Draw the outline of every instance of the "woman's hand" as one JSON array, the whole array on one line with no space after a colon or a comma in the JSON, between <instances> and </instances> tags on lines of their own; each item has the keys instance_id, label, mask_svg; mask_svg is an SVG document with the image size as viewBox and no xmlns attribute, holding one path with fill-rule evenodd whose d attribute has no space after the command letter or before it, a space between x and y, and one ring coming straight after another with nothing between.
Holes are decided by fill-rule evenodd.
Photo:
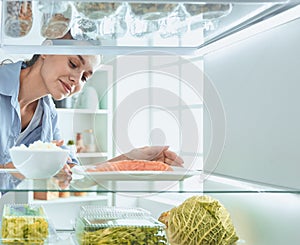
<instances>
[{"instance_id":1,"label":"woman's hand","mask_svg":"<svg viewBox=\"0 0 300 245\"><path fill-rule=\"evenodd\" d=\"M128 159L145 160L160 161L172 166L178 166L182 167L184 162L183 159L174 152L169 150L169 146L147 146L140 148L136 148L125 154L124 154Z\"/></svg>"},{"instance_id":2,"label":"woman's hand","mask_svg":"<svg viewBox=\"0 0 300 245\"><path fill-rule=\"evenodd\" d=\"M56 140L50 141L55 144L57 144L55 145L59 147L62 146L64 144L64 140L62 139L60 140Z\"/></svg>"},{"instance_id":3,"label":"woman's hand","mask_svg":"<svg viewBox=\"0 0 300 245\"><path fill-rule=\"evenodd\" d=\"M7 162L9 163L1 164L0 167L2 169L15 169L15 167L13 163L14 162ZM26 177L20 173L18 173L17 171L14 173L15 172L9 173L18 179L22 180Z\"/></svg>"},{"instance_id":4,"label":"woman's hand","mask_svg":"<svg viewBox=\"0 0 300 245\"><path fill-rule=\"evenodd\" d=\"M71 158L69 157L68 157L67 161L67 165L66 163L63 168L64 172L69 173L70 175L72 174L71 169L75 164L73 163ZM59 147L63 145L64 141L63 139L59 140L54 140L51 142L57 144L55 145Z\"/></svg>"},{"instance_id":5,"label":"woman's hand","mask_svg":"<svg viewBox=\"0 0 300 245\"><path fill-rule=\"evenodd\" d=\"M64 165L64 166L57 175L53 176L58 180L58 183L61 189L66 189L69 185L72 179L72 174L70 166L67 164Z\"/></svg>"},{"instance_id":6,"label":"woman's hand","mask_svg":"<svg viewBox=\"0 0 300 245\"><path fill-rule=\"evenodd\" d=\"M67 162L55 177L57 178L59 182L59 186L63 189L67 188L69 185L72 179L72 173L70 164L67 163L72 161L70 157L68 157ZM64 140L60 139L62 140L53 140L52 143L54 143L59 147L63 145L64 141Z\"/></svg>"}]
</instances>

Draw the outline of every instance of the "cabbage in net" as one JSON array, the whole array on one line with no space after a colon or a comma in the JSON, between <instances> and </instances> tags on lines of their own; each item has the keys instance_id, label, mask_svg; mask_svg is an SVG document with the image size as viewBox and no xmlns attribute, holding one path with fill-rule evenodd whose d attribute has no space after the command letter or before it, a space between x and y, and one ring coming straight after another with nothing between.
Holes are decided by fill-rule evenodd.
<instances>
[{"instance_id":1,"label":"cabbage in net","mask_svg":"<svg viewBox=\"0 0 300 245\"><path fill-rule=\"evenodd\" d=\"M194 196L189 198L179 206L174 208L169 211L162 214L159 219L162 222L166 224L168 238L171 245L233 245L238 239L228 211L225 208L220 202L208 196Z\"/></svg>"}]
</instances>

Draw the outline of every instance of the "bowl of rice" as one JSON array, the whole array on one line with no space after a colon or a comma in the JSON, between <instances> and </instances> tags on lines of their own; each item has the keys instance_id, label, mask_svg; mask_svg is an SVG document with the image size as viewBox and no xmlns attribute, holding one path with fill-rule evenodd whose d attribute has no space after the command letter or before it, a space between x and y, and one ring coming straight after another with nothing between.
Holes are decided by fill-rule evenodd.
<instances>
[{"instance_id":1,"label":"bowl of rice","mask_svg":"<svg viewBox=\"0 0 300 245\"><path fill-rule=\"evenodd\" d=\"M57 174L63 167L67 160L69 154L69 150L65 150L55 145L55 143L36 141L28 146L22 145L14 147L9 150L13 163L17 170L27 178L32 179L42 179L49 178Z\"/></svg>"}]
</instances>

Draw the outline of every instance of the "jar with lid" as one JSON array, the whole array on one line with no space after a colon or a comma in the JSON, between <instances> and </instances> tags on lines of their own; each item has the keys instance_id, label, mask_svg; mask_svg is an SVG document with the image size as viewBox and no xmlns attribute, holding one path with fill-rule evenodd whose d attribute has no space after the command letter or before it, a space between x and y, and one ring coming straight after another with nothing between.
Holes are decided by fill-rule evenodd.
<instances>
[{"instance_id":1,"label":"jar with lid","mask_svg":"<svg viewBox=\"0 0 300 245\"><path fill-rule=\"evenodd\" d=\"M198 28L204 28L205 31L213 30L216 28L221 18L222 18L226 16L231 13L232 8L232 4L230 3L184 3L184 5L188 13L191 15L190 20L190 30L194 30Z\"/></svg>"},{"instance_id":2,"label":"jar with lid","mask_svg":"<svg viewBox=\"0 0 300 245\"><path fill-rule=\"evenodd\" d=\"M41 25L41 35L46 38L54 39L63 37L69 30L71 26L73 17L73 5L68 1L56 1L52 0L50 1L40 0L38 5L40 10L42 14Z\"/></svg>"},{"instance_id":3,"label":"jar with lid","mask_svg":"<svg viewBox=\"0 0 300 245\"><path fill-rule=\"evenodd\" d=\"M96 152L96 148L95 139L92 128L84 131L84 139L85 151L88 152Z\"/></svg>"},{"instance_id":4,"label":"jar with lid","mask_svg":"<svg viewBox=\"0 0 300 245\"><path fill-rule=\"evenodd\" d=\"M161 24L159 32L161 37L163 38L178 37L183 35L188 31L189 27L189 23L190 13L188 13L183 3L179 3L175 8L167 17L162 20L160 24Z\"/></svg>"},{"instance_id":5,"label":"jar with lid","mask_svg":"<svg viewBox=\"0 0 300 245\"><path fill-rule=\"evenodd\" d=\"M81 1L79 2L75 2L74 5L79 14L80 14L90 19L97 20L102 19L106 16L111 15L120 5L120 3L112 2L85 2Z\"/></svg>"},{"instance_id":6,"label":"jar with lid","mask_svg":"<svg viewBox=\"0 0 300 245\"><path fill-rule=\"evenodd\" d=\"M130 3L130 7L129 9L132 20L130 24L130 32L132 36L140 38L153 33L159 30L160 26L160 22L166 17L170 14L177 5L168 3L169 4L141 3Z\"/></svg>"},{"instance_id":7,"label":"jar with lid","mask_svg":"<svg viewBox=\"0 0 300 245\"><path fill-rule=\"evenodd\" d=\"M32 27L33 20L32 9L32 1L4 1L5 6L4 9L6 10L4 14L5 14L5 26L4 31L7 36L14 37L22 37L28 34Z\"/></svg>"},{"instance_id":8,"label":"jar with lid","mask_svg":"<svg viewBox=\"0 0 300 245\"><path fill-rule=\"evenodd\" d=\"M74 20L74 22L71 28L71 35L77 40L97 40L98 30L98 24L96 20L94 20L81 16L76 16Z\"/></svg>"},{"instance_id":9,"label":"jar with lid","mask_svg":"<svg viewBox=\"0 0 300 245\"><path fill-rule=\"evenodd\" d=\"M102 39L117 39L123 37L127 32L127 23L125 20L126 14L128 10L128 4L126 3L122 3L112 14L105 16L102 20L101 18L99 29L99 38Z\"/></svg>"}]
</instances>

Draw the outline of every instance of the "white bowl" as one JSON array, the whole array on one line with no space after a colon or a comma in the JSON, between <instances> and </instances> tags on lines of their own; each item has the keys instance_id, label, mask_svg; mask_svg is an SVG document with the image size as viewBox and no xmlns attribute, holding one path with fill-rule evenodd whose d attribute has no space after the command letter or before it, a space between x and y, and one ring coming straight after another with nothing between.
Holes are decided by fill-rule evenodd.
<instances>
[{"instance_id":1,"label":"white bowl","mask_svg":"<svg viewBox=\"0 0 300 245\"><path fill-rule=\"evenodd\" d=\"M26 148L14 147L9 150L13 163L17 170L27 178L34 179L42 179L49 178L57 174L63 167L67 160L69 154L69 150L57 149L32 149Z\"/></svg>"}]
</instances>

